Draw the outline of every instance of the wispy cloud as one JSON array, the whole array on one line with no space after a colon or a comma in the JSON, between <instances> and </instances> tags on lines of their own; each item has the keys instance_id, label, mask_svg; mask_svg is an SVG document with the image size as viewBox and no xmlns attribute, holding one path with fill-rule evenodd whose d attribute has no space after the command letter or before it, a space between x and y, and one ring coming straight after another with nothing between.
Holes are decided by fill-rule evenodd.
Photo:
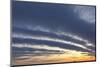
<instances>
[{"instance_id":1,"label":"wispy cloud","mask_svg":"<svg viewBox=\"0 0 100 67\"><path fill-rule=\"evenodd\" d=\"M54 50L66 51L68 50L58 47L53 47L55 46L51 47L53 46L41 45L36 45L24 44L15 44L11 46L15 47L24 48L24 47L31 48L41 49Z\"/></svg>"},{"instance_id":2,"label":"wispy cloud","mask_svg":"<svg viewBox=\"0 0 100 67\"><path fill-rule=\"evenodd\" d=\"M13 34L13 37L18 38L30 39L43 40L56 42L67 44L68 44L78 47L91 51L91 49L90 49L85 46L81 44L75 43L71 41L66 41L61 39L53 38L45 36L41 37L43 36L33 36L20 34Z\"/></svg>"},{"instance_id":3,"label":"wispy cloud","mask_svg":"<svg viewBox=\"0 0 100 67\"><path fill-rule=\"evenodd\" d=\"M95 7L89 6L76 6L74 7L74 11L78 16L79 18L87 22L91 23L95 23Z\"/></svg>"},{"instance_id":4,"label":"wispy cloud","mask_svg":"<svg viewBox=\"0 0 100 67\"><path fill-rule=\"evenodd\" d=\"M53 52L57 53L55 51L57 51L58 50L59 52L58 53L61 53L61 52L69 54L70 56L73 56L73 54L78 53L75 55L80 56L82 53L85 54L89 52L81 52L81 51L76 51L76 50L69 50L69 49L65 49L60 47L48 46L44 44L44 45L32 45L32 44L13 44L12 46L14 47L17 47L17 48L33 48L34 49L35 48L35 49L46 49L46 50L53 50ZM41 53L41 52L45 52L45 51L39 51L38 50L34 52L34 55L35 53ZM60 52L60 51L62 51ZM48 51L47 51L48 52ZM52 53L51 54L52 54Z\"/></svg>"},{"instance_id":5,"label":"wispy cloud","mask_svg":"<svg viewBox=\"0 0 100 67\"><path fill-rule=\"evenodd\" d=\"M53 31L45 27L41 26L37 25L39 26L35 26L34 28L31 26L26 26L27 29L35 31L40 31L46 33L44 32L51 33L52 33L59 36L63 36L72 38L72 39L84 42L86 46L90 46L94 47L94 45L88 41L88 40L81 37L75 34L73 34L69 32L59 31L60 30Z\"/></svg>"}]
</instances>

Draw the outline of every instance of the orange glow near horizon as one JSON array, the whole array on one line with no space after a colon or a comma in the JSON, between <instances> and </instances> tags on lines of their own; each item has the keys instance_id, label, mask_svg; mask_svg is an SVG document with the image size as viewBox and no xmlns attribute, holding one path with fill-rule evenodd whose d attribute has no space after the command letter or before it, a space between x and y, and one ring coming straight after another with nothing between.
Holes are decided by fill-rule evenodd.
<instances>
[{"instance_id":1,"label":"orange glow near horizon","mask_svg":"<svg viewBox=\"0 0 100 67\"><path fill-rule=\"evenodd\" d=\"M18 58L14 60L13 61L13 65L21 65L34 64L40 64L53 63L62 63L65 62L63 63L67 62L65 63L70 62L76 62L89 61L95 61L96 60L95 56L89 55L89 53L87 52L82 52L76 51L78 52L74 51L70 51L69 53L59 54L53 54L46 56L45 55L41 56L23 56Z\"/></svg>"}]
</instances>

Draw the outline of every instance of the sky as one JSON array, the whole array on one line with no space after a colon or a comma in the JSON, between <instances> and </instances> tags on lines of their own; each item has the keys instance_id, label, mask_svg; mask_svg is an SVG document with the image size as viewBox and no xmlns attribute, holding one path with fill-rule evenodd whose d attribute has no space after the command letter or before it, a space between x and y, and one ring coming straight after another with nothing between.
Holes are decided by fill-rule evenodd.
<instances>
[{"instance_id":1,"label":"sky","mask_svg":"<svg viewBox=\"0 0 100 67\"><path fill-rule=\"evenodd\" d=\"M13 60L12 64L15 65L19 65L36 64L55 63L68 62L87 61L91 61L95 60L95 54L96 36L96 32L95 28L96 24L95 15L95 10L96 10L95 6L83 5L78 5L64 4L60 4L35 2L29 2L13 0L12 3L12 62Z\"/></svg>"}]
</instances>

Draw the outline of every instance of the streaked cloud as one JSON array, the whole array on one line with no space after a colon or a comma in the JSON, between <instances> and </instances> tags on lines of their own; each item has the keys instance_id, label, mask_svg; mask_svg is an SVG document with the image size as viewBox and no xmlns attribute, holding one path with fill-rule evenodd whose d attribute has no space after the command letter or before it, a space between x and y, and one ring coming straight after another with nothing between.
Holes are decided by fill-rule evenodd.
<instances>
[{"instance_id":1,"label":"streaked cloud","mask_svg":"<svg viewBox=\"0 0 100 67\"><path fill-rule=\"evenodd\" d=\"M85 39L81 37L76 34L68 32L60 31L59 30L53 31L52 30L47 28L47 27L40 26L40 25L34 27L32 26L27 26L29 25L25 26L28 30L36 31L40 31L46 33L44 32L49 33L51 33L59 36L63 36L72 38L72 39L84 42L86 46L90 46L94 47L94 45L86 39ZM20 28L22 28L21 26Z\"/></svg>"},{"instance_id":2,"label":"streaked cloud","mask_svg":"<svg viewBox=\"0 0 100 67\"><path fill-rule=\"evenodd\" d=\"M24 44L15 44L11 46L15 47L24 48L24 47L31 48L42 49L53 50L57 50L66 51L68 50L58 47L53 47L55 46L51 47L53 46L41 45L36 45Z\"/></svg>"},{"instance_id":3,"label":"streaked cloud","mask_svg":"<svg viewBox=\"0 0 100 67\"><path fill-rule=\"evenodd\" d=\"M52 53L48 55L46 55L44 54L45 50L44 52L40 51L36 51L32 54L24 55L17 57L13 58L17 60L13 61L13 64L16 65L20 65L35 64L39 64L50 63L54 63L69 62L75 62L79 61L77 62L82 61L91 61L95 60L95 57L91 55L88 55L92 53L87 52L83 52L79 51L71 50L64 49L64 51L61 47L60 50L57 46L56 48L54 47L51 48L51 46L45 46L41 47L36 45L34 46L28 46L30 48L35 48L42 49L40 48L44 49L49 48L52 50L57 50L55 49L63 51L62 50L65 52L61 54L60 51L57 55L55 51L55 53L56 54ZM24 45L19 45L19 47L17 43L14 47L17 47L22 48L27 47L25 45L23 46ZM43 53L41 56L37 54L36 56L32 55L36 53L41 53L39 54Z\"/></svg>"},{"instance_id":4,"label":"streaked cloud","mask_svg":"<svg viewBox=\"0 0 100 67\"><path fill-rule=\"evenodd\" d=\"M60 39L54 38L43 36L44 37L40 36L39 37L37 36L33 36L20 34L13 34L13 37L21 38L30 39L43 40L56 42L67 44L68 44L82 48L90 51L92 50L90 49L85 46L81 44L75 43L71 41L67 41Z\"/></svg>"},{"instance_id":5,"label":"streaked cloud","mask_svg":"<svg viewBox=\"0 0 100 67\"><path fill-rule=\"evenodd\" d=\"M88 55L90 53L88 52L84 52L73 50L66 49L58 47L51 46L43 45L39 45L25 44L13 44L12 47L25 48L31 48L35 49L33 48L38 49L40 49L53 50L56 54L55 50L61 51L64 52L63 54L67 53L67 56L71 57L75 56L73 57L79 57L84 55ZM39 50L33 52L35 53L33 54L38 53L42 53L46 51L37 51ZM59 51L58 53L60 53ZM27 50L27 52L28 52L28 51ZM51 54L52 54L52 53L51 52ZM31 54L30 53L30 55L31 55Z\"/></svg>"},{"instance_id":6,"label":"streaked cloud","mask_svg":"<svg viewBox=\"0 0 100 67\"><path fill-rule=\"evenodd\" d=\"M94 45L88 41L88 40L81 37L75 34L73 34L69 32L59 31L60 30L56 31L52 31L49 29L45 27L41 26L37 25L39 26L35 26L34 28L30 26L26 26L27 29L35 31L41 31L45 33L46 32L48 33L52 33L56 35L62 36L62 35L66 37L69 37L76 40L81 41L86 43L86 46L90 46L94 47Z\"/></svg>"}]
</instances>

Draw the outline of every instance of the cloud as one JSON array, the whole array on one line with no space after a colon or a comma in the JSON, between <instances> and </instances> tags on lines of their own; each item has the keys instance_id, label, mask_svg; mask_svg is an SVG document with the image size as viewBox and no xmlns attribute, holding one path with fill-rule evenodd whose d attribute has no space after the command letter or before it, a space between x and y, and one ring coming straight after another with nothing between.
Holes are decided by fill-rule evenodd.
<instances>
[{"instance_id":1,"label":"cloud","mask_svg":"<svg viewBox=\"0 0 100 67\"><path fill-rule=\"evenodd\" d=\"M13 44L12 47L25 48L23 47L32 48L41 49L54 50L66 51L68 50L58 47L53 47L55 46L51 47L53 46L41 45L36 45L24 44Z\"/></svg>"},{"instance_id":2,"label":"cloud","mask_svg":"<svg viewBox=\"0 0 100 67\"><path fill-rule=\"evenodd\" d=\"M86 46L89 46L96 47L86 39L83 38L75 34L75 35L68 32L69 33L64 32L60 32L56 34L63 35L66 37L69 37L76 40L84 42Z\"/></svg>"},{"instance_id":3,"label":"cloud","mask_svg":"<svg viewBox=\"0 0 100 67\"><path fill-rule=\"evenodd\" d=\"M46 49L45 51L39 51L39 50L33 51L34 52L33 55L38 53L43 55L44 53L51 53L51 54L56 54L56 53L61 54L62 53L64 54L65 53L69 54L70 56L73 56L74 53L77 53L76 55L80 56L77 54L88 53L88 52L81 52L81 51L76 51L76 50L69 50L69 49L65 49L60 47L48 46L44 44L44 45L32 45L32 44L13 44L12 47L17 47L17 48L32 48L33 49L35 48L35 49ZM54 50L49 52L49 50ZM30 51L25 51L29 53ZM46 51L46 50L48 50ZM58 51L60 51L58 52ZM32 53L31 53L32 54ZM43 54L42 53L43 53Z\"/></svg>"},{"instance_id":4,"label":"cloud","mask_svg":"<svg viewBox=\"0 0 100 67\"><path fill-rule=\"evenodd\" d=\"M42 40L54 42L63 43L64 44L68 44L81 48L91 51L93 49L90 49L85 46L81 44L75 43L71 41L67 41L62 39L54 38L49 37L45 36L36 36L32 35L34 36L29 35L17 34L13 34L13 37L16 38L31 39L40 40Z\"/></svg>"},{"instance_id":5,"label":"cloud","mask_svg":"<svg viewBox=\"0 0 100 67\"><path fill-rule=\"evenodd\" d=\"M79 18L89 23L91 23L95 24L95 7L91 6L76 6L74 7L74 11L78 16Z\"/></svg>"},{"instance_id":6,"label":"cloud","mask_svg":"<svg viewBox=\"0 0 100 67\"><path fill-rule=\"evenodd\" d=\"M52 34L58 36L62 37L60 36L67 37L70 39L70 38L74 40L80 41L85 43L86 46L90 46L94 47L94 45L88 41L88 40L81 37L76 34L69 32L65 32L61 30L58 30L54 31L50 29L49 29L46 27L41 26L39 25L34 27L32 26L28 26L27 24L26 28L27 30L34 31L40 31L42 33L43 32L44 33L48 33L52 35ZM18 27L21 29L23 27Z\"/></svg>"},{"instance_id":7,"label":"cloud","mask_svg":"<svg viewBox=\"0 0 100 67\"><path fill-rule=\"evenodd\" d=\"M31 48L35 49L33 48L38 49L46 49L47 51L40 51L36 50L38 51L33 51L33 55L35 54L40 55L38 54L44 55L44 54L48 55L48 53L52 55L53 54L57 54L58 53L59 54L64 53L62 54L66 53L70 55L70 56L74 54L75 53L77 53L78 57L79 55L78 56L79 52L81 55L81 52L79 51L66 49L59 47L50 46L44 45L39 45L25 44L13 44L12 47L22 48L20 49L25 48ZM30 51L25 51L28 52L29 56L30 54L31 56L32 52L31 50L31 54L30 53ZM50 52L47 50L52 50L54 51ZM22 56L25 54L26 56L28 54L26 54L25 53L21 55ZM60 52L54 52L58 50ZM87 51L86 53L88 53ZM20 57L20 56L19 56L19 57Z\"/></svg>"}]
</instances>

